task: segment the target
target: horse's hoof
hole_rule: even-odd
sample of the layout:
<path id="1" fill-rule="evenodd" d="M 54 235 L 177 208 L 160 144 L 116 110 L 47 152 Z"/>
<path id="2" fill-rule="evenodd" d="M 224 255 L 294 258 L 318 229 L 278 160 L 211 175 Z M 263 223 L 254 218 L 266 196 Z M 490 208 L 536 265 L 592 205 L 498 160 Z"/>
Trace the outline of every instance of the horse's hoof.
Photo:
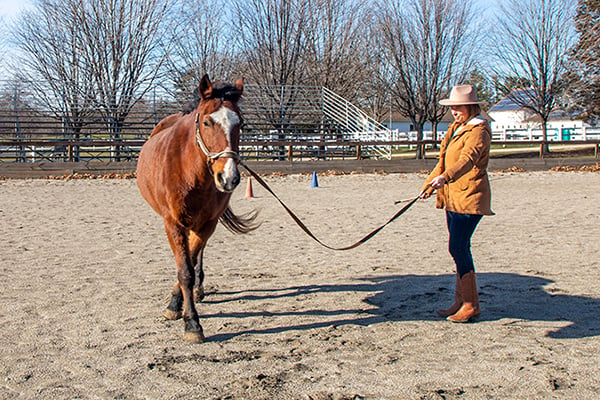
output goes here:
<path id="1" fill-rule="evenodd" d="M 200 302 L 204 299 L 205 295 L 204 289 L 203 286 L 199 286 L 201 287 L 195 287 L 194 290 L 194 296 L 195 302 Z"/>
<path id="2" fill-rule="evenodd" d="M 186 342 L 195 343 L 203 343 L 205 339 L 205 338 L 202 331 L 185 331 L 184 335 L 184 339 Z"/>
<path id="3" fill-rule="evenodd" d="M 171 320 L 177 320 L 181 318 L 182 318 L 182 312 L 180 311 L 175 311 L 168 309 L 167 308 L 164 315 L 166 319 Z"/>

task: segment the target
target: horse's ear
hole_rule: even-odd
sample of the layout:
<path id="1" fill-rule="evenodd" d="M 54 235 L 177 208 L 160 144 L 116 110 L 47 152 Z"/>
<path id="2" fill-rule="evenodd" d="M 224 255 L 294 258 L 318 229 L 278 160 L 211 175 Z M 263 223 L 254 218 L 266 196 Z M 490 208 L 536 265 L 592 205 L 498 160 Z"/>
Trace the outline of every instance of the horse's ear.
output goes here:
<path id="1" fill-rule="evenodd" d="M 202 78 L 199 85 L 199 92 L 202 99 L 207 99 L 211 98 L 213 89 L 212 84 L 210 81 L 208 74 L 205 74 Z"/>
<path id="2" fill-rule="evenodd" d="M 243 92 L 243 79 L 241 78 L 235 82 L 235 87 L 239 90 L 240 94 L 240 96 Z"/>

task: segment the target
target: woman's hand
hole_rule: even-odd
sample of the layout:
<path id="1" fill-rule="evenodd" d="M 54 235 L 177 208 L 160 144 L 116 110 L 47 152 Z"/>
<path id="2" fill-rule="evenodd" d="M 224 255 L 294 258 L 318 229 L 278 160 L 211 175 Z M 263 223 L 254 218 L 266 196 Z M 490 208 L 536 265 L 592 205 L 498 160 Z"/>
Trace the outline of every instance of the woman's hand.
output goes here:
<path id="1" fill-rule="evenodd" d="M 430 186 L 434 189 L 440 189 L 446 182 L 446 178 L 445 180 L 444 176 L 441 175 L 436 177 L 430 182 Z"/>
<path id="2" fill-rule="evenodd" d="M 424 190 L 419 196 L 419 198 L 424 199 L 426 199 L 430 197 L 434 190 L 441 188 L 446 182 L 445 177 L 441 175 L 436 177 L 429 183 L 430 187 Z"/>

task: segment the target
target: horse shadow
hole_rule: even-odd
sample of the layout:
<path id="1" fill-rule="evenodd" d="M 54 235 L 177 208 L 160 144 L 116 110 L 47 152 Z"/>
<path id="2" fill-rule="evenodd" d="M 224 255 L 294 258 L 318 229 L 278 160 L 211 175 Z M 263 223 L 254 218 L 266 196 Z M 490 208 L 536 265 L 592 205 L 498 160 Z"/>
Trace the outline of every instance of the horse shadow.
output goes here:
<path id="1" fill-rule="evenodd" d="M 211 314 L 203 314 L 205 318 L 220 317 L 230 317 L 239 318 L 261 316 L 302 316 L 311 315 L 328 317 L 325 321 L 315 323 L 299 324 L 224 334 L 218 334 L 207 339 L 213 341 L 223 341 L 244 334 L 264 334 L 350 324 L 365 325 L 387 321 L 414 321 L 441 320 L 435 313 L 435 309 L 447 307 L 453 300 L 455 275 L 393 275 L 361 279 L 357 284 L 295 286 L 286 288 L 251 290 L 236 292 L 218 292 L 226 299 L 212 300 L 210 295 L 203 303 L 214 304 L 236 301 L 261 301 L 297 297 L 310 293 L 345 292 L 351 294 L 369 293 L 363 300 L 367 305 L 365 309 L 335 310 L 309 310 L 273 312 L 264 311 Z M 503 319 L 511 319 L 529 321 L 570 322 L 566 326 L 546 333 L 546 337 L 561 339 L 600 336 L 600 298 L 570 295 L 557 287 L 545 288 L 555 282 L 542 277 L 509 273 L 477 273 L 482 314 L 479 321 L 497 321 Z"/>

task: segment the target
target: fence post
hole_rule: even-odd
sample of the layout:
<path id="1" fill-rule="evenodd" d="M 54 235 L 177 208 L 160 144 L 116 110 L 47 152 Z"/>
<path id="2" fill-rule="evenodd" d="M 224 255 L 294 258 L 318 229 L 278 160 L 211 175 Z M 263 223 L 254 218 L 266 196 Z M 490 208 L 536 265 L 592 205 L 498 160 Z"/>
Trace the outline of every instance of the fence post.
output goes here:
<path id="1" fill-rule="evenodd" d="M 544 141 L 542 141 L 540 145 L 539 155 L 543 160 L 544 156 Z"/>
<path id="2" fill-rule="evenodd" d="M 361 160 L 362 158 L 361 150 L 361 146 L 362 145 L 358 144 L 356 146 L 356 158 L 357 160 Z"/>
<path id="3" fill-rule="evenodd" d="M 18 98 L 17 100 L 18 94 L 16 86 L 14 92 L 13 104 L 14 108 L 15 120 L 15 136 L 20 143 L 24 138 L 22 133 L 19 119 L 18 106 Z M 16 162 L 27 162 L 25 147 L 19 144 L 16 160 Z"/>

